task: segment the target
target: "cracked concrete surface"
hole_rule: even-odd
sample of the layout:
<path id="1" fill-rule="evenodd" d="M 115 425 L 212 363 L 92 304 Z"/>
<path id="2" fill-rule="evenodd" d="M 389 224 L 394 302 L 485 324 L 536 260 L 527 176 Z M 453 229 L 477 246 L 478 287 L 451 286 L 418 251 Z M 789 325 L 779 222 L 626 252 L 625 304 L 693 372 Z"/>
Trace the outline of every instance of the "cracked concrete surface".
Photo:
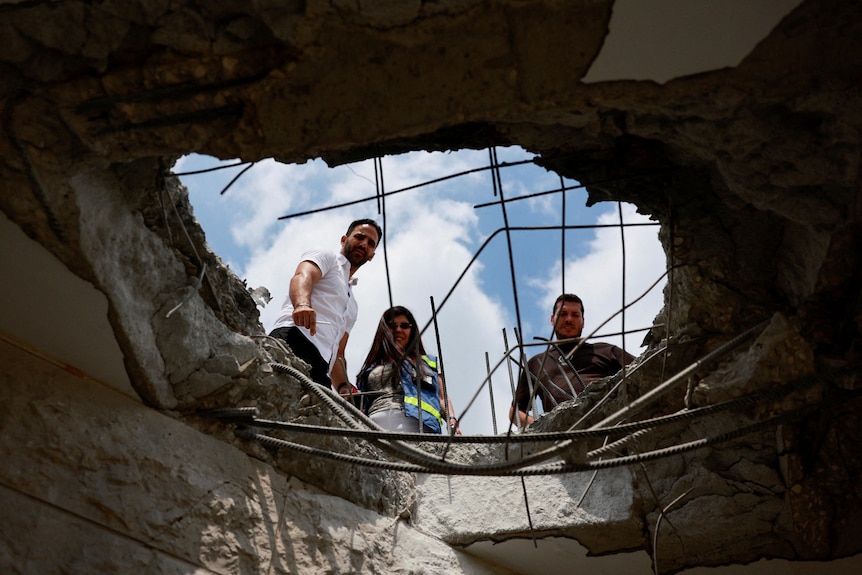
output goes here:
<path id="1" fill-rule="evenodd" d="M 414 572 L 417 557 L 426 573 L 550 573 L 577 562 L 578 570 L 603 572 L 597 554 L 616 554 L 631 570 L 647 570 L 657 556 L 661 573 L 732 564 L 758 569 L 847 571 L 860 550 L 858 371 L 862 306 L 859 258 L 862 11 L 856 1 L 655 2 L 648 13 L 634 0 L 447 2 L 9 2 L 0 4 L 3 50 L 0 54 L 0 208 L 3 212 L 3 308 L 2 496 L 14 513 L 3 519 L 0 564 L 9 572 L 147 570 L 158 572 Z M 320 156 L 333 165 L 379 154 L 517 144 L 537 154 L 547 168 L 587 184 L 591 202 L 621 198 L 659 220 L 674 295 L 660 315 L 669 352 L 661 367 L 652 361 L 627 383 L 629 402 L 648 394 L 662 373 L 674 373 L 759 321 L 771 320 L 767 331 L 715 366 L 705 366 L 692 377 L 690 399 L 697 406 L 794 381 L 811 381 L 806 391 L 762 410 L 816 406 L 797 420 L 696 452 L 631 466 L 597 480 L 596 495 L 629 478 L 592 532 L 593 516 L 565 502 L 542 510 L 541 546 L 530 546 L 526 517 L 503 513 L 490 502 L 476 509 L 456 502 L 480 500 L 472 481 L 367 470 L 269 451 L 235 438 L 230 429 L 198 415 L 201 408 L 256 404 L 265 415 L 324 425 L 333 418 L 267 366 L 271 360 L 304 366 L 264 339 L 248 289 L 210 251 L 170 168 L 177 156 L 191 152 L 249 160 L 271 157 L 290 163 Z M 738 416 L 672 428 L 632 452 L 694 439 L 738 424 Z M 588 395 L 538 421 L 536 430 L 564 429 L 597 399 Z M 314 447 L 379 456 L 375 448 L 340 438 L 314 438 Z M 684 406 L 676 394 L 651 405 L 646 415 L 669 413 Z M 563 501 L 567 480 L 528 483 Z M 50 542 L 62 549 L 56 561 L 34 553 Z M 508 483 L 499 487 L 507 509 L 519 498 Z"/>

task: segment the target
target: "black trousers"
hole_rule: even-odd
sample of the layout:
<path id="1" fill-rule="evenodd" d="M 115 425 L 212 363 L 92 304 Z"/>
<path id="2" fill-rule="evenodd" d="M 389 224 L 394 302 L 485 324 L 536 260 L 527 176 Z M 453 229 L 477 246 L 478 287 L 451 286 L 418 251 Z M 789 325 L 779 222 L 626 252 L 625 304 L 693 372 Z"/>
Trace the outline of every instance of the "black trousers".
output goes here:
<path id="1" fill-rule="evenodd" d="M 318 350 L 307 338 L 299 328 L 292 326 L 290 327 L 282 327 L 274 329 L 269 335 L 285 341 L 293 353 L 311 366 L 310 376 L 312 380 L 319 384 L 330 388 L 332 384 L 328 372 L 329 365 L 327 361 L 323 359 Z"/>

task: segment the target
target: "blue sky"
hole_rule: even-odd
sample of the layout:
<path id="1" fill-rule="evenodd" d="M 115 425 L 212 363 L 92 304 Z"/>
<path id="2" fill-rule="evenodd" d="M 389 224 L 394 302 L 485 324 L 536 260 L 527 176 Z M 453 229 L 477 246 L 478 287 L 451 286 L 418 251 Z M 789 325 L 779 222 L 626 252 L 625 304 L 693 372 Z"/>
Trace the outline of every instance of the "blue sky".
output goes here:
<path id="1" fill-rule="evenodd" d="M 431 297 L 438 312 L 440 348 L 432 325 L 422 337 L 427 350 L 442 356 L 447 385 L 466 434 L 493 434 L 491 402 L 487 385 L 481 386 L 487 374 L 486 365 L 496 366 L 504 354 L 503 330 L 513 346 L 517 326 L 507 236 L 502 231 L 493 237 L 444 303 L 444 299 L 485 241 L 505 224 L 500 204 L 475 207 L 496 201 L 490 169 L 387 196 L 385 200 L 385 252 L 381 245 L 374 259 L 357 272 L 360 314 L 347 349 L 348 372 L 355 375 L 368 350 L 380 315 L 389 305 L 388 273 L 394 304 L 408 306 L 423 326 L 431 321 Z M 291 166 L 266 159 L 245 172 L 223 195 L 219 193 L 244 167 L 234 167 L 205 174 L 181 177 L 212 249 L 250 287 L 266 286 L 274 299 L 259 311 L 264 328 L 268 333 L 286 295 L 288 284 L 303 251 L 317 246 L 336 249 L 351 220 L 368 217 L 384 223 L 377 201 L 373 160 L 331 168 L 319 160 Z M 550 309 L 565 280 L 565 289 L 584 298 L 587 335 L 622 308 L 622 242 L 619 227 L 565 231 L 565 266 L 562 262 L 563 235 L 560 230 L 513 231 L 510 236 L 524 343 L 550 336 Z M 489 166 L 489 150 L 453 152 L 415 152 L 381 159 L 384 189 L 390 192 L 449 175 Z M 665 259 L 657 238 L 658 226 L 650 225 L 625 229 L 626 302 L 636 299 L 665 272 Z M 499 170 L 503 194 L 507 200 L 579 184 L 531 164 Z M 509 226 L 559 226 L 564 222 L 561 192 L 506 203 Z M 586 191 L 574 188 L 565 194 L 565 225 L 619 224 L 620 206 L 608 201 L 586 209 Z M 649 327 L 661 306 L 663 281 L 625 314 L 627 330 Z M 512 390 L 505 365 L 491 376 L 498 432 L 504 432 Z M 188 172 L 236 162 L 193 155 L 178 160 L 174 172 Z M 644 333 L 598 338 L 622 346 L 637 356 Z M 516 147 L 495 149 L 500 163 L 533 159 L 532 154 Z M 651 223 L 629 204 L 621 205 L 624 223 Z M 373 198 L 345 207 L 297 217 L 281 217 L 365 198 Z M 621 331 L 619 316 L 597 331 L 600 335 Z"/>

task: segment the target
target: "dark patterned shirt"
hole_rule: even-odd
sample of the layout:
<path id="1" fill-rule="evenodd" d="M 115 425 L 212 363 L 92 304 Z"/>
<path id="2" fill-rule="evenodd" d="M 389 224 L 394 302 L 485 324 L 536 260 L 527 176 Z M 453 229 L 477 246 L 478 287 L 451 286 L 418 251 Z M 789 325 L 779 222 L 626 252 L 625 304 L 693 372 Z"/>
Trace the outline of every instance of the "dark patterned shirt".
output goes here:
<path id="1" fill-rule="evenodd" d="M 595 380 L 615 374 L 635 357 L 614 345 L 600 342 L 593 344 L 585 343 L 577 350 L 566 365 L 561 355 L 567 354 L 576 344 L 572 343 L 549 347 L 547 354 L 543 352 L 528 359 L 528 369 L 533 375 L 528 384 L 526 372 L 522 373 L 516 393 L 516 403 L 520 411 L 528 411 L 531 391 L 538 385 L 535 396 L 540 397 L 544 411 L 549 411 L 562 402 L 572 399 L 583 390 L 584 386 Z"/>

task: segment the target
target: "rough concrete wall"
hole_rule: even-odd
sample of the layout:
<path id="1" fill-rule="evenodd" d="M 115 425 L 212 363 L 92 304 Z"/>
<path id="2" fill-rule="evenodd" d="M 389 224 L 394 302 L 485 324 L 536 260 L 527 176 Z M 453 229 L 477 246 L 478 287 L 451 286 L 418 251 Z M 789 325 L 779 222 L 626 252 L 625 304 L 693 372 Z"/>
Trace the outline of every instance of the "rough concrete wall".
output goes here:
<path id="1" fill-rule="evenodd" d="M 269 451 L 234 438 L 231 428 L 201 416 L 200 409 L 248 404 L 258 406 L 264 415 L 324 425 L 335 421 L 320 405 L 305 399 L 298 382 L 273 375 L 268 363 L 293 359 L 260 337 L 253 303 L 241 283 L 210 253 L 168 168 L 177 155 L 195 151 L 250 160 L 272 156 L 291 162 L 322 156 L 333 164 L 409 149 L 446 149 L 517 143 L 540 155 L 543 165 L 587 184 L 591 200 L 629 200 L 657 218 L 672 271 L 655 344 L 668 343 L 668 353 L 633 376 L 608 410 L 644 396 L 666 378 L 751 326 L 770 319 L 770 333 L 690 375 L 691 393 L 664 397 L 646 412 L 664 413 L 808 379 L 815 394 L 762 408 L 770 412 L 811 404 L 812 411 L 780 428 L 777 441 L 768 430 L 721 448 L 638 468 L 632 518 L 650 533 L 682 525 L 659 543 L 666 569 L 771 556 L 830 559 L 859 553 L 860 482 L 858 377 L 862 336 L 862 284 L 859 174 L 862 125 L 862 22 L 858 2 L 805 1 L 738 65 L 665 82 L 611 81 L 588 84 L 581 81 L 603 42 L 615 3 L 609 0 L 484 2 L 453 0 L 441 2 L 117 2 L 7 3 L 2 6 L 0 161 L 0 208 L 28 234 L 106 297 L 109 318 L 132 387 L 146 405 L 235 446 L 277 468 L 389 518 L 414 511 L 413 478 Z M 735 426 L 733 415 L 712 426 L 678 428 L 625 451 L 632 454 Z M 378 456 L 373 447 L 339 438 L 314 438 L 314 447 Z M 559 411 L 536 428 L 564 429 L 586 404 Z M 151 418 L 152 432 L 169 421 L 142 408 L 135 416 Z M 650 536 L 624 542 L 656 552 Z M 708 510 L 720 510 L 721 522 L 698 521 Z M 9 441 L 3 448 L 22 458 L 21 441 Z M 50 420 L 32 432 L 52 439 Z M 92 504 L 111 516 L 111 500 Z M 29 546 L 22 547 L 9 560 L 29 557 Z M 3 372 L 12 386 L 29 380 Z M 24 484 L 25 466 L 8 480 Z M 4 425 L 19 413 L 5 410 Z"/>

